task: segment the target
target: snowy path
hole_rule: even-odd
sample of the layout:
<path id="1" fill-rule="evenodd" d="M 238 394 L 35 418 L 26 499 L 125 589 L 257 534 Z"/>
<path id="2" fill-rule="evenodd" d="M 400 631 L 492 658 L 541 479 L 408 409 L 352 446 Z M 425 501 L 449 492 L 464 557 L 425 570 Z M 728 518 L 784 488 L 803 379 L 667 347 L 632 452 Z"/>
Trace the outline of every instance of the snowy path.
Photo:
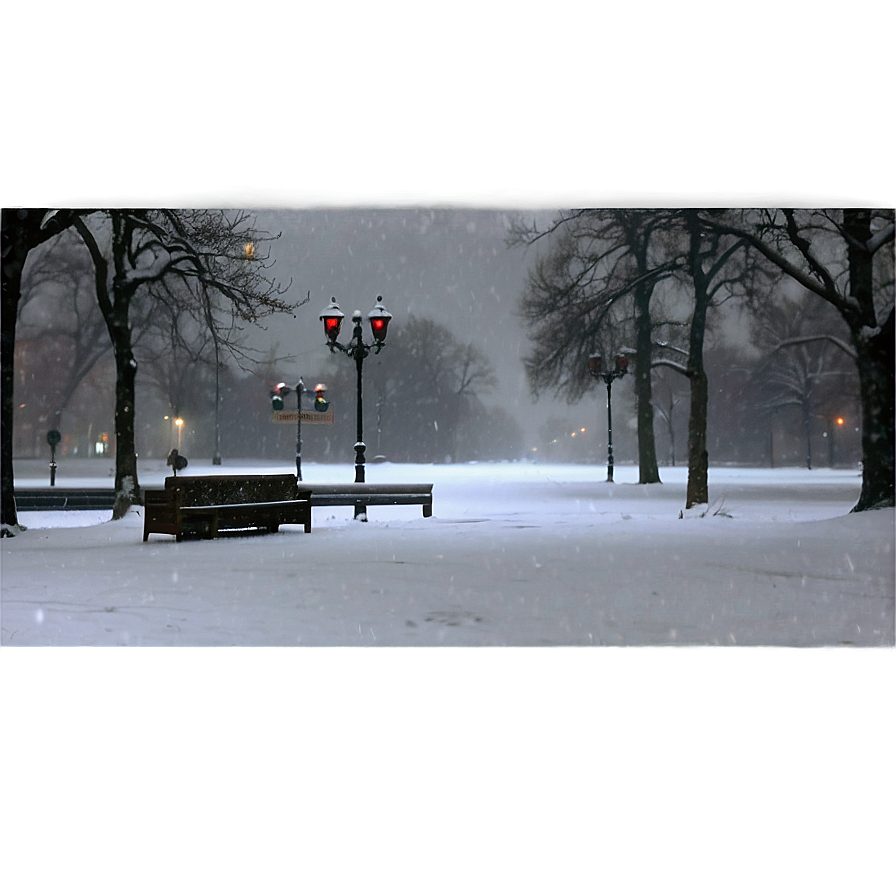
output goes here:
<path id="1" fill-rule="evenodd" d="M 278 534 L 181 543 L 160 535 L 143 544 L 140 510 L 119 522 L 99 522 L 109 514 L 21 514 L 30 532 L 2 543 L 2 645 L 10 645 L 566 645 L 892 645 L 894 641 L 894 511 L 847 515 L 861 484 L 854 471 L 712 470 L 710 515 L 682 518 L 686 470 L 664 469 L 662 485 L 637 486 L 634 468 L 617 468 L 616 485 L 595 481 L 601 472 L 585 467 L 511 464 L 419 467 L 388 464 L 368 467 L 368 481 L 434 481 L 434 517 L 423 520 L 417 507 L 371 508 L 369 524 L 353 522 L 350 508 L 317 508 L 311 535 L 287 526 Z M 305 481 L 344 481 L 346 468 L 308 465 Z M 162 473 L 147 472 L 142 484 L 152 484 Z"/>

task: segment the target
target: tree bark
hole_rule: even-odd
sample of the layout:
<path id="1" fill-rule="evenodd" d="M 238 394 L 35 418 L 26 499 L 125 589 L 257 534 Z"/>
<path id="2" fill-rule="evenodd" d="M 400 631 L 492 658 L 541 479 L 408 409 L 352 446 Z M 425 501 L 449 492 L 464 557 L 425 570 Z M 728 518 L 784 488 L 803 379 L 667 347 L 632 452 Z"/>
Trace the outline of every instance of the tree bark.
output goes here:
<path id="1" fill-rule="evenodd" d="M 130 318 L 130 306 L 137 287 L 126 280 L 126 234 L 119 214 L 113 211 L 109 213 L 112 226 L 112 269 L 88 226 L 82 221 L 75 221 L 76 229 L 90 252 L 94 264 L 97 298 L 112 342 L 116 368 L 115 427 L 115 496 L 113 504 L 113 520 L 122 518 L 133 503 L 140 503 L 135 435 L 136 363 L 133 352 Z"/>
<path id="2" fill-rule="evenodd" d="M 18 306 L 21 293 L 22 274 L 28 250 L 15 234 L 15 210 L 3 208 L 2 212 L 3 220 L 2 275 L 0 316 L 2 345 L 0 349 L 0 368 L 2 375 L 2 422 L 0 429 L 2 463 L 0 467 L 2 478 L 2 534 L 14 534 L 19 528 L 14 492 L 13 452 L 14 388 L 15 343 Z"/>
<path id="3" fill-rule="evenodd" d="M 116 370 L 115 429 L 115 496 L 113 506 L 113 519 L 122 519 L 133 503 L 141 503 L 137 470 L 137 456 L 135 436 L 135 406 L 137 365 L 131 347 L 130 330 L 113 334 Z"/>
<path id="4" fill-rule="evenodd" d="M 652 323 L 649 306 L 653 289 L 652 285 L 641 285 L 635 291 L 636 327 L 635 391 L 637 404 L 637 421 L 639 464 L 639 484 L 660 483 L 656 449 L 652 392 Z"/>
<path id="5" fill-rule="evenodd" d="M 701 235 L 695 216 L 688 214 L 687 219 L 690 236 L 689 267 L 694 286 L 694 310 L 690 329 L 688 367 L 687 374 L 690 381 L 690 409 L 688 429 L 688 478 L 686 500 L 686 508 L 708 504 L 708 457 L 707 442 L 708 382 L 703 357 L 707 313 L 710 301 L 708 278 L 702 268 L 700 249 Z"/>
<path id="6" fill-rule="evenodd" d="M 894 338 L 894 313 L 892 309 L 879 333 L 869 338 L 860 338 L 855 341 L 863 412 L 862 419 L 862 438 L 863 460 L 862 487 L 859 500 L 852 512 L 856 512 L 894 506 L 894 417 Z"/>
<path id="7" fill-rule="evenodd" d="M 844 209 L 844 229 L 853 239 L 847 242 L 850 294 L 864 314 L 851 321 L 847 316 L 856 350 L 863 412 L 862 420 L 863 482 L 860 497 L 853 511 L 875 509 L 894 505 L 894 393 L 894 312 L 892 307 L 881 327 L 874 327 L 873 254 L 866 248 L 872 239 L 871 211 L 867 209 Z"/>

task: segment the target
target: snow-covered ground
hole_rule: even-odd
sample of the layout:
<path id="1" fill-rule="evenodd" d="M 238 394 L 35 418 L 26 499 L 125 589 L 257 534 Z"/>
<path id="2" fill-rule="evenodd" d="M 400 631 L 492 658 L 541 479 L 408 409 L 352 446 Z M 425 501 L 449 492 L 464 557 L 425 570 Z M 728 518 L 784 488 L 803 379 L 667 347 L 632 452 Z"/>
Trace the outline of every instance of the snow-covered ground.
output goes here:
<path id="1" fill-rule="evenodd" d="M 2 645 L 798 645 L 894 645 L 894 512 L 890 510 L 848 515 L 861 487 L 858 473 L 846 470 L 712 469 L 709 506 L 683 515 L 686 469 L 662 469 L 663 484 L 639 486 L 635 467 L 616 467 L 615 485 L 604 482 L 604 467 L 518 464 L 368 465 L 368 482 L 433 482 L 434 516 L 425 520 L 418 506 L 370 507 L 368 524 L 353 521 L 351 508 L 314 508 L 312 533 L 286 526 L 278 534 L 177 543 L 169 536 L 153 535 L 143 544 L 139 507 L 121 522 L 108 521 L 109 513 L 73 512 L 21 513 L 28 533 L 2 542 Z M 304 464 L 305 482 L 351 481 L 352 467 Z M 190 473 L 274 470 L 246 462 L 217 468 L 191 465 Z M 159 461 L 141 472 L 143 486 L 159 484 L 167 471 Z M 73 482 L 65 474 L 90 469 L 72 461 L 60 467 L 59 487 Z M 27 467 L 17 480 L 22 485 L 44 484 L 46 480 Z M 109 477 L 93 475 L 80 482 L 109 485 Z"/>

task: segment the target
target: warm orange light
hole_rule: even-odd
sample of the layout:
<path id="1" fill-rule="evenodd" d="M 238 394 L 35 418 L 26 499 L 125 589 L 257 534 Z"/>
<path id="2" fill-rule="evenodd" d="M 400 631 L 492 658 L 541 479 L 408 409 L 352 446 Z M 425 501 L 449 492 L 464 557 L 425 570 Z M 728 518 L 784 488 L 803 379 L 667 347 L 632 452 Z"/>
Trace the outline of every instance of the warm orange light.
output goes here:
<path id="1" fill-rule="evenodd" d="M 841 426 L 845 423 L 844 418 L 840 417 L 836 418 L 836 423 Z"/>
<path id="2" fill-rule="evenodd" d="M 255 255 L 255 247 L 253 242 L 247 242 L 244 246 L 244 257 L 248 260 L 252 260 Z"/>

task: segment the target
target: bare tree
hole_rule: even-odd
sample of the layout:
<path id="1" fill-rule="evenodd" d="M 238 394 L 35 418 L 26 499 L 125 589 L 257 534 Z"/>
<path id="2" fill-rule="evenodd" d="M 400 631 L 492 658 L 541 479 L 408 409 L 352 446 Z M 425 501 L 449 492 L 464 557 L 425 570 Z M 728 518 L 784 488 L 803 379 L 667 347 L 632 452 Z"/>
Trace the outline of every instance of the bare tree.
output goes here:
<path id="1" fill-rule="evenodd" d="M 782 209 L 702 211 L 699 221 L 703 227 L 744 239 L 778 269 L 838 311 L 847 326 L 859 376 L 862 404 L 863 483 L 860 497 L 853 511 L 894 506 L 894 333 L 894 239 L 896 232 L 893 209 Z"/>
<path id="2" fill-rule="evenodd" d="M 484 352 L 471 342 L 463 343 L 446 327 L 429 318 L 410 315 L 407 320 L 390 330 L 387 356 L 370 361 L 370 379 L 376 394 L 378 411 L 386 421 L 384 428 L 395 445 L 399 432 L 411 455 L 428 460 L 457 459 L 465 451 L 459 436 L 464 415 L 476 410 L 475 401 L 497 385 L 494 368 Z"/>
<path id="3" fill-rule="evenodd" d="M 549 388 L 570 402 L 578 400 L 594 384 L 588 373 L 588 357 L 600 350 L 604 356 L 612 356 L 625 344 L 634 340 L 640 483 L 659 482 L 654 433 L 651 378 L 653 326 L 651 304 L 657 287 L 682 264 L 680 251 L 656 239 L 666 231 L 672 218 L 665 210 L 613 209 L 585 209 L 562 213 L 547 227 L 526 226 L 517 220 L 509 234 L 509 244 L 533 246 L 542 240 L 548 247 L 532 267 L 520 303 L 520 314 L 528 326 L 534 350 L 523 360 L 534 396 Z"/>
<path id="4" fill-rule="evenodd" d="M 800 301 L 781 297 L 776 304 L 760 303 L 754 308 L 753 328 L 753 343 L 766 354 L 753 374 L 754 379 L 762 382 L 765 396 L 759 405 L 760 412 L 773 413 L 793 408 L 798 412 L 806 448 L 806 466 L 811 470 L 813 461 L 812 444 L 813 423 L 823 407 L 829 405 L 854 376 L 854 365 L 849 369 L 854 353 L 841 332 L 845 325 L 830 307 L 815 302 L 805 295 Z"/>
<path id="5" fill-rule="evenodd" d="M 293 312 L 296 305 L 281 298 L 285 291 L 253 264 L 255 244 L 267 238 L 255 232 L 248 216 L 209 211 L 135 210 L 108 210 L 89 219 L 76 218 L 73 224 L 89 250 L 94 264 L 96 293 L 114 349 L 117 376 L 115 420 L 116 458 L 114 518 L 121 518 L 132 503 L 140 501 L 136 459 L 135 418 L 137 361 L 134 352 L 132 310 L 139 294 L 149 295 L 148 285 L 170 278 L 182 282 L 192 296 L 206 296 L 206 291 L 218 293 L 229 302 L 234 319 L 254 323 L 275 312 Z"/>

